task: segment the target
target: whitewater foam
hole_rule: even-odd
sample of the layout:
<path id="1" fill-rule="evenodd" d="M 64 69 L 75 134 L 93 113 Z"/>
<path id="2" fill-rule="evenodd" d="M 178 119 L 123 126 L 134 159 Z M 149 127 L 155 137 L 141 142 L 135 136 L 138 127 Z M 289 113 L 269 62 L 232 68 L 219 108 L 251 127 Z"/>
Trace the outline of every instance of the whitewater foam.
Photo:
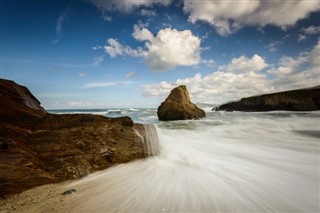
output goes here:
<path id="1" fill-rule="evenodd" d="M 80 193 L 77 202 L 72 205 L 72 211 L 107 212 L 319 212 L 319 138 L 314 136 L 314 132 L 319 132 L 319 114 L 296 114 L 286 113 L 279 115 L 275 114 L 223 113 L 214 112 L 204 120 L 194 121 L 160 122 L 156 128 L 161 148 L 156 156 L 126 164 L 116 166 L 107 170 L 93 174 L 71 185 L 73 187 L 82 186 L 84 193 Z M 302 134 L 296 131 L 312 131 L 313 136 Z"/>

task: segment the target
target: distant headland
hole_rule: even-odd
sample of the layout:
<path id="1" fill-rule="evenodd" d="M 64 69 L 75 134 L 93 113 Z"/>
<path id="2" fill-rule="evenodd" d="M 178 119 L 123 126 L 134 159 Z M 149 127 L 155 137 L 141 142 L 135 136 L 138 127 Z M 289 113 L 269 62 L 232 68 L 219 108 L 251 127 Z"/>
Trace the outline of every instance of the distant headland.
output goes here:
<path id="1" fill-rule="evenodd" d="M 245 111 L 249 112 L 272 111 L 278 110 L 289 111 L 313 111 L 320 110 L 320 85 L 313 87 L 287 91 L 260 95 L 243 98 L 239 101 L 230 102 L 216 107 L 212 110 L 221 111 L 221 110 L 228 111 Z"/>

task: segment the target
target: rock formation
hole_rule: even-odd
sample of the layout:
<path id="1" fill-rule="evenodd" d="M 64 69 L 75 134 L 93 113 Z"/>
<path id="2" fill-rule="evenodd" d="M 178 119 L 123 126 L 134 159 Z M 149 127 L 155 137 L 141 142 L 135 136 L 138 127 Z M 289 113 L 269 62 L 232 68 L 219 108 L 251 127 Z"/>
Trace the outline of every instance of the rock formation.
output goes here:
<path id="1" fill-rule="evenodd" d="M 158 108 L 157 114 L 159 119 L 163 121 L 178 120 L 197 119 L 202 118 L 206 116 L 204 111 L 196 106 L 195 104 L 191 103 L 188 91 L 187 92 L 186 86 L 182 85 L 173 89 L 170 94 L 166 99 Z"/>
<path id="2" fill-rule="evenodd" d="M 39 185 L 71 179 L 79 178 L 95 171 L 107 168 L 113 165 L 145 157 L 144 148 L 144 134 L 142 124 L 134 124 L 132 120 L 128 117 L 116 118 L 109 118 L 97 115 L 80 114 L 70 115 L 57 115 L 48 113 L 40 106 L 40 102 L 32 95 L 28 89 L 17 84 L 11 81 L 0 79 L 0 197 L 18 193 L 22 191 Z"/>
<path id="3" fill-rule="evenodd" d="M 309 111 L 320 110 L 320 86 L 315 87 L 295 90 L 294 90 L 262 95 L 243 98 L 239 101 L 227 103 L 213 109 L 214 110 L 237 111 L 249 111 L 253 112 L 266 111 L 282 110 L 291 111 Z"/>

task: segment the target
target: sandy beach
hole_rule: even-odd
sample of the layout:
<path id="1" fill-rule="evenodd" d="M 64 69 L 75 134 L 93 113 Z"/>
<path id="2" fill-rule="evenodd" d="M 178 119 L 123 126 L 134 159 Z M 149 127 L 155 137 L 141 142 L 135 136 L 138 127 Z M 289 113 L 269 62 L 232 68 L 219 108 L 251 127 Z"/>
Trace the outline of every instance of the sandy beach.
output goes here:
<path id="1" fill-rule="evenodd" d="M 76 192 L 68 195 L 63 195 L 63 191 L 64 192 L 71 189 L 68 187 L 71 181 L 66 181 L 66 182 L 55 184 L 49 184 L 30 189 L 19 194 L 9 197 L 5 199 L 0 199 L 0 213 L 13 213 L 17 212 L 22 213 L 47 212 L 71 212 L 70 207 L 73 207 L 70 204 L 76 201 L 77 196 L 82 192 L 81 187 L 73 188 L 72 189 L 76 189 Z"/>

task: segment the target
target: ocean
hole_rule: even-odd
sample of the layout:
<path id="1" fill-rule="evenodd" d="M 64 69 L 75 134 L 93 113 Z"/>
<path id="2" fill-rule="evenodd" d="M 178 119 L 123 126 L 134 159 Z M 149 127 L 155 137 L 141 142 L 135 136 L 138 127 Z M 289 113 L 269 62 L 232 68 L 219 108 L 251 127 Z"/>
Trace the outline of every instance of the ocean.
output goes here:
<path id="1" fill-rule="evenodd" d="M 158 154 L 149 158 L 115 166 L 104 171 L 97 172 L 71 184 L 70 188 L 80 186 L 85 188 L 85 195 L 79 195 L 80 202 L 71 208 L 76 212 L 82 211 L 95 212 L 109 211 L 114 212 L 319 212 L 320 180 L 319 176 L 320 170 L 320 112 L 245 112 L 213 112 L 206 108 L 207 117 L 200 120 L 161 122 L 157 120 L 156 109 L 139 109 L 129 108 L 127 109 L 70 110 L 48 110 L 52 113 L 92 113 L 111 117 L 130 116 L 135 122 L 154 125 L 156 130 L 151 141 L 153 147 L 158 146 Z"/>

